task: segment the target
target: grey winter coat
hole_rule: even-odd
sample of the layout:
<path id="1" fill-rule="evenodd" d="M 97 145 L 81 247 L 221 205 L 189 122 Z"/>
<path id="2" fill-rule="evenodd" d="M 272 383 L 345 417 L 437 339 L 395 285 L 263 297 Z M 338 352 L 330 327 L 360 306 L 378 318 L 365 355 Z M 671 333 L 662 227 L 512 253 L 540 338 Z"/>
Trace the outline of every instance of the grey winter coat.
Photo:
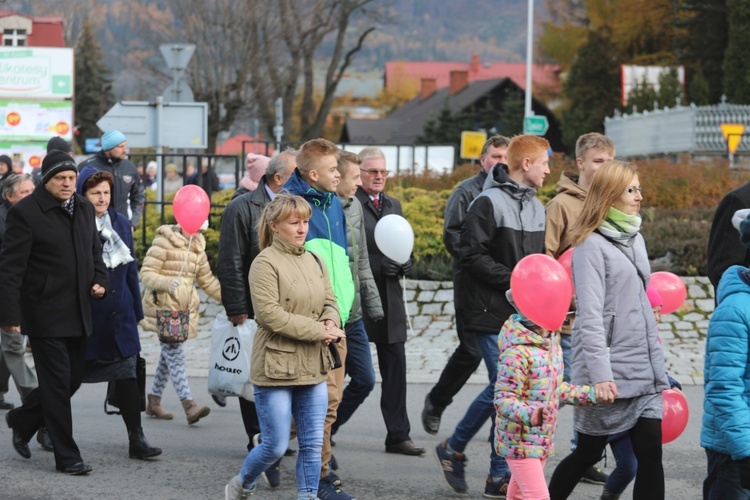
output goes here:
<path id="1" fill-rule="evenodd" d="M 613 380 L 622 399 L 657 393 L 669 388 L 662 349 L 658 341 L 658 332 L 655 318 L 645 291 L 644 283 L 636 270 L 647 280 L 651 274 L 644 239 L 639 233 L 632 247 L 619 246 L 595 232 L 574 249 L 572 263 L 577 312 L 572 331 L 572 348 L 573 352 L 572 381 L 573 385 L 590 385 Z"/>
<path id="2" fill-rule="evenodd" d="M 347 251 L 351 271 L 355 287 L 355 299 L 347 323 L 348 325 L 363 318 L 363 308 L 370 320 L 377 321 L 383 319 L 384 315 L 380 297 L 370 266 L 364 222 L 363 210 L 360 201 L 355 198 L 340 198 L 348 225 L 347 238 Z"/>

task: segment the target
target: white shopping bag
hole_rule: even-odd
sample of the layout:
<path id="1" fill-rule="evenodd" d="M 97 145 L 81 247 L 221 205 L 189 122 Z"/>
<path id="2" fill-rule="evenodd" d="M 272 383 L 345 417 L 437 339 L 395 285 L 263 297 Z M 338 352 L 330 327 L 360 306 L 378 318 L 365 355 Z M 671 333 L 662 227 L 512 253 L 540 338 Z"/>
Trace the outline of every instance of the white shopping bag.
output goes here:
<path id="1" fill-rule="evenodd" d="M 257 323 L 251 319 L 245 320 L 242 325 L 234 326 L 227 318 L 226 314 L 220 312 L 216 317 L 212 332 L 212 342 L 208 380 L 208 393 L 224 396 L 239 396 L 251 401 L 254 401 L 253 387 L 250 381 L 250 371 L 252 347 L 255 334 L 257 330 Z"/>

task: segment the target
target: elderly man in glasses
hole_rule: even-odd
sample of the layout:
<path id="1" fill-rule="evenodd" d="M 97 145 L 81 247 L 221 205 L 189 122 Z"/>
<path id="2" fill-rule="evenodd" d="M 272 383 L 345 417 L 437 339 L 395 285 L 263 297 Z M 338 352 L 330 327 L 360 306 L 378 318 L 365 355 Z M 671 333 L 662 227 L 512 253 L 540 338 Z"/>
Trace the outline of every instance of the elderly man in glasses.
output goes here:
<path id="1" fill-rule="evenodd" d="M 382 302 L 385 318 L 380 321 L 374 322 L 365 316 L 365 329 L 370 341 L 376 344 L 379 368 L 382 379 L 382 388 L 380 404 L 386 427 L 385 452 L 409 455 L 423 455 L 426 449 L 415 446 L 410 436 L 410 426 L 406 405 L 406 359 L 405 355 L 406 329 L 406 312 L 399 278 L 410 273 L 413 260 L 410 258 L 406 264 L 399 264 L 386 257 L 376 245 L 374 235 L 375 226 L 382 217 L 391 214 L 403 215 L 400 202 L 384 193 L 388 172 L 384 154 L 379 148 L 367 147 L 358 154 L 362 162 L 360 168 L 362 185 L 358 189 L 355 195 L 364 208 L 364 221 L 370 265 Z"/>

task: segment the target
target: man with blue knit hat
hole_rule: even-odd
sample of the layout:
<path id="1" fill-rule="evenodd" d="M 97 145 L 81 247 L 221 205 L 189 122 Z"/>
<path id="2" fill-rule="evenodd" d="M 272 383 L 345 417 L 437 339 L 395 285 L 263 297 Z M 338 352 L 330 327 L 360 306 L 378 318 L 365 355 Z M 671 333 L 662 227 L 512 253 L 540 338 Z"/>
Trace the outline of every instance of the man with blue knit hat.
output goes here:
<path id="1" fill-rule="evenodd" d="M 79 172 L 86 166 L 91 166 L 99 170 L 109 172 L 115 179 L 112 194 L 112 204 L 116 211 L 128 218 L 133 229 L 137 226 L 143 211 L 145 199 L 144 189 L 135 165 L 127 159 L 127 147 L 125 134 L 117 130 L 108 130 L 101 138 L 102 149 L 94 156 L 81 163 L 78 167 Z"/>

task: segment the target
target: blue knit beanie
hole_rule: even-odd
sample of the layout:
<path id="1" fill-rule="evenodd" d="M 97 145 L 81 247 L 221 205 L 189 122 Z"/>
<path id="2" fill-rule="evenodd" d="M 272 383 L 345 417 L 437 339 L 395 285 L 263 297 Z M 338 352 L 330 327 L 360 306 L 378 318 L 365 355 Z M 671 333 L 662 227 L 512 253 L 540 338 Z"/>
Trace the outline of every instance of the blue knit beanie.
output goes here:
<path id="1" fill-rule="evenodd" d="M 112 149 L 121 143 L 126 141 L 126 138 L 124 134 L 118 130 L 109 130 L 102 136 L 101 141 L 102 150 L 107 151 Z"/>

